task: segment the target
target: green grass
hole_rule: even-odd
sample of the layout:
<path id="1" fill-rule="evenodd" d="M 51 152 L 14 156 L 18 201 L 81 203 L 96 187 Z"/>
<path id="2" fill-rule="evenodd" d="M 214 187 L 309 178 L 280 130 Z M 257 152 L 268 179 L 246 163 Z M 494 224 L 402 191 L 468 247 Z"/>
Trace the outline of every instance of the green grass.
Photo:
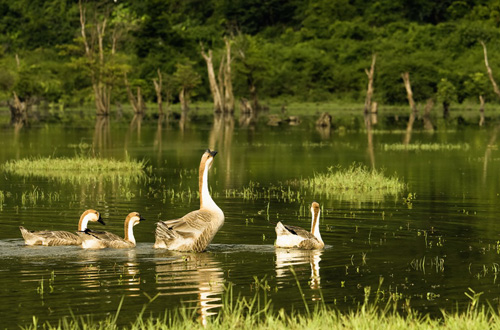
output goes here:
<path id="1" fill-rule="evenodd" d="M 381 170 L 369 169 L 364 165 L 354 164 L 345 170 L 339 167 L 329 167 L 326 173 L 316 173 L 313 177 L 300 180 L 299 184 L 303 187 L 313 192 L 313 194 L 325 195 L 328 197 L 351 200 L 370 200 L 383 199 L 383 195 L 397 195 L 406 189 L 406 185 L 395 176 L 389 177 L 385 176 Z"/>
<path id="2" fill-rule="evenodd" d="M 123 182 L 136 181 L 144 177 L 145 161 L 127 160 L 123 161 L 111 159 L 78 156 L 73 158 L 28 158 L 24 159 L 7 161 L 2 167 L 4 171 L 18 175 L 27 176 L 45 177 L 46 178 L 74 183 L 80 183 L 93 182 L 105 180 Z"/>
<path id="3" fill-rule="evenodd" d="M 147 304 L 139 311 L 136 320 L 125 326 L 119 323 L 122 300 L 118 306 L 116 314 L 99 321 L 93 320 L 92 316 L 76 316 L 64 317 L 54 323 L 47 322 L 40 324 L 35 316 L 32 323 L 20 328 L 27 330 L 43 329 L 52 330 L 75 330 L 86 329 L 90 330 L 139 329 L 242 329 L 355 329 L 363 330 L 380 329 L 491 329 L 500 327 L 500 317 L 498 311 L 491 306 L 487 307 L 479 304 L 480 293 L 476 293 L 470 289 L 465 294 L 471 299 L 468 308 L 461 312 L 457 311 L 451 312 L 442 311 L 441 315 L 432 317 L 428 314 L 422 314 L 415 311 L 406 305 L 402 308 L 391 299 L 386 305 L 377 304 L 378 291 L 373 302 L 369 301 L 371 288 L 367 287 L 365 291 L 365 300 L 363 304 L 348 312 L 342 312 L 319 303 L 314 307 L 303 312 L 287 312 L 283 309 L 275 310 L 270 299 L 263 298 L 258 292 L 253 298 L 233 297 L 232 290 L 226 290 L 222 305 L 218 313 L 201 321 L 196 309 L 181 305 L 158 316 L 146 315 Z M 150 301 L 156 300 L 155 296 Z"/>
<path id="4" fill-rule="evenodd" d="M 460 144 L 440 143 L 422 143 L 406 144 L 399 143 L 395 144 L 383 144 L 382 146 L 383 150 L 388 151 L 445 151 L 458 150 L 462 150 L 466 151 L 470 148 L 469 144 L 465 143 Z"/>
<path id="5" fill-rule="evenodd" d="M 279 184 L 277 185 L 272 185 L 268 187 L 262 186 L 259 182 L 250 181 L 248 186 L 243 187 L 238 189 L 226 189 L 225 194 L 226 198 L 236 197 L 238 198 L 242 198 L 245 200 L 268 199 L 275 199 L 279 201 L 286 202 L 295 202 L 303 200 L 304 195 L 301 191 L 291 187 L 292 186 Z"/>

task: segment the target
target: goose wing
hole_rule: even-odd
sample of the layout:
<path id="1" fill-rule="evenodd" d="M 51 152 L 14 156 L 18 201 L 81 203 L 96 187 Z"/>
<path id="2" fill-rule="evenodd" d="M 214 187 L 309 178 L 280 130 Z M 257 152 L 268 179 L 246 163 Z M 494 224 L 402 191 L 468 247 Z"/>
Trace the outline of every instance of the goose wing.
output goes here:
<path id="1" fill-rule="evenodd" d="M 38 244 L 43 245 L 51 245 L 49 246 L 58 245 L 77 245 L 81 243 L 81 241 L 77 235 L 70 232 L 64 231 L 50 231 L 46 230 L 40 231 L 32 231 L 28 230 L 21 226 L 20 228 L 22 235 L 26 242 L 34 245 Z"/>
<path id="2" fill-rule="evenodd" d="M 114 234 L 110 232 L 103 232 L 95 231 L 88 229 L 86 229 L 84 233 L 85 233 L 84 237 L 87 239 L 94 239 L 106 241 L 124 241 L 124 239 L 115 234 Z"/>
<path id="3" fill-rule="evenodd" d="M 302 237 L 306 239 L 316 239 L 315 236 L 308 231 L 302 228 L 297 226 L 285 225 L 283 223 L 283 227 L 285 231 L 286 229 L 286 234 L 290 234 Z"/>
<path id="4" fill-rule="evenodd" d="M 158 222 L 157 233 L 159 229 L 167 230 L 175 233 L 185 238 L 192 237 L 196 237 L 200 235 L 210 226 L 211 222 L 211 213 L 207 211 L 201 210 L 198 210 L 190 212 L 183 217 L 178 219 L 163 221 Z"/>

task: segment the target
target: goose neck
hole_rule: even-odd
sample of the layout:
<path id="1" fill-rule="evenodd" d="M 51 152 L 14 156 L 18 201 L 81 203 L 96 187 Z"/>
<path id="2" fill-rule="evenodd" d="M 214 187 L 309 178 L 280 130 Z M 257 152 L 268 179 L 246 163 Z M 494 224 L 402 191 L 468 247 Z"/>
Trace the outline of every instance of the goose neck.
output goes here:
<path id="1" fill-rule="evenodd" d="M 312 217 L 311 230 L 311 234 L 313 234 L 319 241 L 323 242 L 321 237 L 319 227 L 320 211 L 318 210 L 317 212 L 313 212 Z"/>
<path id="2" fill-rule="evenodd" d="M 136 242 L 133 231 L 134 223 L 128 219 L 127 220 L 125 223 L 124 234 L 124 239 L 129 242 L 133 243 L 135 246 Z"/>
<path id="3" fill-rule="evenodd" d="M 78 230 L 79 231 L 85 231 L 85 228 L 86 230 L 88 225 L 89 219 L 87 218 L 91 215 L 88 214 L 84 216 L 82 215 L 79 221 Z"/>
<path id="4" fill-rule="evenodd" d="M 207 162 L 201 164 L 200 168 L 199 179 L 200 206 L 200 208 L 212 208 L 217 207 L 210 194 L 208 184 L 208 166 L 209 166 Z"/>

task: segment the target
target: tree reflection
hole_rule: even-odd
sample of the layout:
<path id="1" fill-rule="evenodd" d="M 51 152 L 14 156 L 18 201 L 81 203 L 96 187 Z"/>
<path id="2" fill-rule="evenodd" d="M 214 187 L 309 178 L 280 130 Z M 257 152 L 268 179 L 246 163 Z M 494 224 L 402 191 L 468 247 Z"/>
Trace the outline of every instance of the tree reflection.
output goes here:
<path id="1" fill-rule="evenodd" d="M 96 149 L 101 150 L 109 148 L 111 146 L 111 142 L 110 121 L 109 116 L 96 116 L 96 122 L 94 131 L 93 142 L 93 148 Z"/>

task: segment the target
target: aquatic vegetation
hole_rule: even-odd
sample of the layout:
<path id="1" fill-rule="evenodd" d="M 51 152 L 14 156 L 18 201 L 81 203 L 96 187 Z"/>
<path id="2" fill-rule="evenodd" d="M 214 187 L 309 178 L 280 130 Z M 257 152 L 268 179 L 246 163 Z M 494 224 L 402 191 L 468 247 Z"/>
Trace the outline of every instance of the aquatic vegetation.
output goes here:
<path id="1" fill-rule="evenodd" d="M 394 144 L 382 144 L 383 150 L 388 151 L 443 151 L 462 150 L 464 151 L 469 150 L 470 146 L 466 143 L 453 144 L 449 143 L 415 143 L 409 144 L 398 143 Z"/>
<path id="2" fill-rule="evenodd" d="M 266 187 L 262 186 L 259 182 L 250 181 L 248 186 L 237 189 L 226 189 L 225 194 L 226 198 L 235 197 L 242 198 L 246 200 L 267 199 L 277 199 L 278 201 L 289 202 L 295 202 L 303 200 L 304 194 L 301 189 L 292 188 L 290 185 L 285 185 L 281 184 L 273 185 Z M 269 203 L 267 209 L 267 214 L 269 214 Z"/>
<path id="3" fill-rule="evenodd" d="M 372 200 L 383 199 L 384 195 L 396 195 L 406 189 L 406 184 L 402 183 L 396 176 L 388 177 L 384 176 L 383 172 L 375 169 L 368 169 L 366 166 L 354 164 L 345 170 L 338 167 L 329 167 L 326 173 L 315 173 L 313 177 L 300 180 L 299 185 L 311 191 L 315 194 L 319 194 L 340 199 L 353 200 Z"/>
<path id="4" fill-rule="evenodd" d="M 57 323 L 53 324 L 48 322 L 40 324 L 37 318 L 33 316 L 32 324 L 20 327 L 26 330 L 43 328 L 49 330 L 68 330 L 87 329 L 91 330 L 118 329 L 198 329 L 308 329 L 442 329 L 488 329 L 497 328 L 500 324 L 500 315 L 492 306 L 486 307 L 480 303 L 481 292 L 477 292 L 470 288 L 465 294 L 470 300 L 467 310 L 450 312 L 443 310 L 441 315 L 433 316 L 416 312 L 406 303 L 402 309 L 393 297 L 384 305 L 378 304 L 379 290 L 375 293 L 374 302 L 370 300 L 370 287 L 365 287 L 365 301 L 356 309 L 346 312 L 331 308 L 320 302 L 313 308 L 307 308 L 304 314 L 296 311 L 289 313 L 282 309 L 278 310 L 273 309 L 272 301 L 265 295 L 269 289 L 264 282 L 256 281 L 255 285 L 256 295 L 252 298 L 238 297 L 234 298 L 231 289 L 226 292 L 220 312 L 212 317 L 204 318 L 198 315 L 195 308 L 191 308 L 184 304 L 159 316 L 147 315 L 147 303 L 138 313 L 136 320 L 126 326 L 120 325 L 119 320 L 120 311 L 123 303 L 123 297 L 118 307 L 116 314 L 99 321 L 93 320 L 92 316 L 70 316 L 61 318 Z M 440 296 L 428 291 L 427 298 L 431 300 Z M 146 295 L 150 302 L 157 298 Z"/>
<path id="5" fill-rule="evenodd" d="M 2 167 L 4 171 L 18 175 L 30 177 L 32 176 L 47 178 L 64 182 L 77 183 L 97 182 L 106 180 L 123 183 L 136 182 L 146 176 L 144 171 L 147 162 L 127 159 L 123 161 L 111 159 L 78 156 L 73 158 L 29 158 L 7 161 Z"/>

